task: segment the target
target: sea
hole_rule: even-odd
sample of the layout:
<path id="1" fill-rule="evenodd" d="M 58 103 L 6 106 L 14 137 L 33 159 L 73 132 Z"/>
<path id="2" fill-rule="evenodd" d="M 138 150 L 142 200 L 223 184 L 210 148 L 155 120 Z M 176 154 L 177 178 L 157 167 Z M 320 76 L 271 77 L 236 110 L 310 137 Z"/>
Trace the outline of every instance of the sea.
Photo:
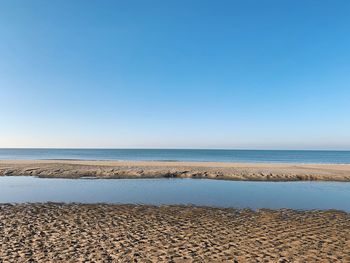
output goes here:
<path id="1" fill-rule="evenodd" d="M 176 162 L 180 161 L 203 162 L 228 162 L 251 163 L 316 163 L 325 164 L 329 163 L 338 164 L 350 164 L 350 151 L 297 150 L 240 150 L 206 149 L 51 149 L 44 149 L 40 148 L 32 149 L 10 149 L 0 149 L 0 160 L 31 160 L 35 159 L 50 160 L 108 160 L 123 161 L 127 160 L 146 161 L 171 161 Z"/>

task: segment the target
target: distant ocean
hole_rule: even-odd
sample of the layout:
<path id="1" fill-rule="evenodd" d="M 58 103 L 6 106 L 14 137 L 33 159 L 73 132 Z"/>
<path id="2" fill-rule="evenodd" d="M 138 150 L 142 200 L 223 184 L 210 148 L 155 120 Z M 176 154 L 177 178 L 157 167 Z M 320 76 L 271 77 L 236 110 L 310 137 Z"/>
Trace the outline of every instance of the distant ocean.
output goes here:
<path id="1" fill-rule="evenodd" d="M 34 159 L 44 159 L 81 160 L 126 160 L 165 161 L 222 162 L 245 162 L 268 163 L 327 163 L 350 164 L 350 151 L 320 151 L 298 150 L 204 150 L 200 149 L 196 150 L 186 149 L 0 149 L 0 160 L 8 160 L 12 159 L 17 160 L 23 159 L 27 160 Z"/>

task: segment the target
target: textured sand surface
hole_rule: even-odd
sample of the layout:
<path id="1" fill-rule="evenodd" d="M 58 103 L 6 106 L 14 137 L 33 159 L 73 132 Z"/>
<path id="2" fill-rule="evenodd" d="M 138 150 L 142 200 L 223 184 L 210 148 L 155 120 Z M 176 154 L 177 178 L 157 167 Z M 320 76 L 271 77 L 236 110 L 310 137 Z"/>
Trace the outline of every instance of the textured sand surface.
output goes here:
<path id="1" fill-rule="evenodd" d="M 44 204 L 0 205 L 0 262 L 350 262 L 350 214 L 337 211 L 325 211 L 261 210 L 257 211 L 183 206 L 166 206 L 102 205 L 54 204 Z"/>
<path id="2" fill-rule="evenodd" d="M 250 180 L 273 181 L 321 180 L 324 181 L 350 181 L 350 165 L 332 164 L 265 164 L 198 162 L 156 162 L 118 161 L 62 161 L 50 160 L 8 161 L 0 160 L 0 176 L 16 176 L 21 175 L 45 177 L 53 177 L 76 178 L 90 176 L 104 178 L 149 178 L 168 177 L 191 178 L 207 178 L 233 180 Z"/>

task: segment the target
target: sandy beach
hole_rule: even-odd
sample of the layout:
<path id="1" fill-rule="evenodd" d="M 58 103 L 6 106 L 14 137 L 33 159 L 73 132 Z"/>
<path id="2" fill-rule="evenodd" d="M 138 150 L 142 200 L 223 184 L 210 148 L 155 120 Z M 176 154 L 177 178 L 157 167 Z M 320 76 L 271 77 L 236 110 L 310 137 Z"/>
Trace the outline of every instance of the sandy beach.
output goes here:
<path id="1" fill-rule="evenodd" d="M 250 163 L 230 163 L 208 162 L 170 162 L 136 161 L 83 161 L 61 160 L 0 160 L 0 176 L 30 176 L 64 178 L 94 177 L 103 178 L 160 178 L 164 177 L 189 178 L 200 178 L 234 180 L 275 181 L 292 181 L 309 180 L 332 181 L 350 181 L 350 164 L 294 164 Z"/>
<path id="2" fill-rule="evenodd" d="M 49 203 L 45 204 L 0 205 L 0 262 L 350 262 L 350 214 L 337 211 L 325 211 L 261 210 L 257 211 L 185 206 L 165 206 L 103 205 L 59 204 Z"/>
<path id="3" fill-rule="evenodd" d="M 301 211 L 287 209 L 277 210 L 262 209 L 258 210 L 172 205 L 163 206 L 116 204 L 32 203 L 34 204 L 0 204 L 0 263 L 5 262 L 350 262 L 350 213 L 335 210 L 323 211 L 317 210 Z M 320 164 L 253 164 L 231 163 L 159 162 L 74 161 L 54 160 L 20 161 L 0 161 L 0 176 L 28 176 L 68 178 L 94 177 L 101 178 L 157 178 L 168 177 L 191 178 L 205 178 L 229 180 L 285 181 L 305 180 L 350 181 L 350 165 Z"/>

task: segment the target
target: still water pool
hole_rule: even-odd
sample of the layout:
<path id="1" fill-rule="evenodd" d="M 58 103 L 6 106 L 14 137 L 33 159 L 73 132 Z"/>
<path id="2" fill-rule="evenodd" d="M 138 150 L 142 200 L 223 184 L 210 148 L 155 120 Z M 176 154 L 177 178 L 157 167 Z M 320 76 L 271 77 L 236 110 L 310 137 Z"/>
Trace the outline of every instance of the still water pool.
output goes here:
<path id="1" fill-rule="evenodd" d="M 197 179 L 47 179 L 21 176 L 19 177 L 0 177 L 0 203 L 52 202 L 108 203 L 151 204 L 155 205 L 166 204 L 188 204 L 223 207 L 250 208 L 255 209 L 262 208 L 323 209 L 336 209 L 350 212 L 350 183 L 326 182 L 249 182 Z"/>

